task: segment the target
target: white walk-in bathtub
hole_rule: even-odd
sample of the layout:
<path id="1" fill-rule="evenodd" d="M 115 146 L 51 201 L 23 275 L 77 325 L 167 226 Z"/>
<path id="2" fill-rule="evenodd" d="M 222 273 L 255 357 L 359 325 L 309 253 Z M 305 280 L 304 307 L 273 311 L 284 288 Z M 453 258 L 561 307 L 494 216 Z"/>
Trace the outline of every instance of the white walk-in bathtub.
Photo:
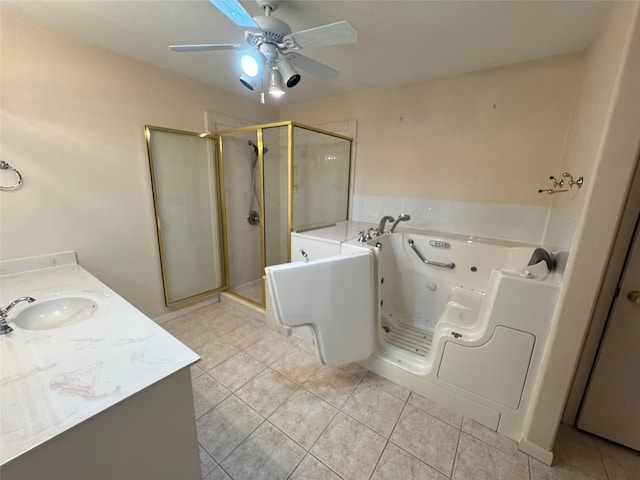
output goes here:
<path id="1" fill-rule="evenodd" d="M 312 332 L 320 360 L 332 367 L 352 360 L 387 378 L 518 440 L 540 364 L 559 291 L 559 275 L 548 270 L 545 262 L 527 266 L 536 247 L 497 241 L 483 241 L 467 237 L 415 233 L 394 233 L 380 236 L 365 244 L 353 241 L 340 244 L 339 255 L 318 259 L 313 258 L 313 244 L 308 245 L 304 253 L 308 261 L 267 268 L 267 279 L 275 316 L 283 326 L 306 327 Z"/>

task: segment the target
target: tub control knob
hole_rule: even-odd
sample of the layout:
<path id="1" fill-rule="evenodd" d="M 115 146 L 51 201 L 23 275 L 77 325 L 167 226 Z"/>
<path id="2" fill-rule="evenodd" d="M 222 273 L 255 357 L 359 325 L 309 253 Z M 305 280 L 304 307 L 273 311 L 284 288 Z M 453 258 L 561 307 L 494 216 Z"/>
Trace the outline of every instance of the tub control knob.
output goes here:
<path id="1" fill-rule="evenodd" d="M 640 304 L 640 291 L 638 290 L 633 290 L 628 293 L 627 298 L 632 302 L 636 304 Z"/>

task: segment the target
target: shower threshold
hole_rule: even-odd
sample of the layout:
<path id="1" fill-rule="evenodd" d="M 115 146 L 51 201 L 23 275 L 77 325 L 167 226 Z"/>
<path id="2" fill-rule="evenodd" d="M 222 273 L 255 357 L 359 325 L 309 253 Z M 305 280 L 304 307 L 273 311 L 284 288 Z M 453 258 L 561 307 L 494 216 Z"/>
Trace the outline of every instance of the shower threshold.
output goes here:
<path id="1" fill-rule="evenodd" d="M 257 280 L 250 281 L 243 284 L 237 285 L 230 288 L 230 292 L 236 295 L 244 298 L 250 302 L 259 305 L 263 305 L 262 284 L 262 279 L 255 279 Z"/>

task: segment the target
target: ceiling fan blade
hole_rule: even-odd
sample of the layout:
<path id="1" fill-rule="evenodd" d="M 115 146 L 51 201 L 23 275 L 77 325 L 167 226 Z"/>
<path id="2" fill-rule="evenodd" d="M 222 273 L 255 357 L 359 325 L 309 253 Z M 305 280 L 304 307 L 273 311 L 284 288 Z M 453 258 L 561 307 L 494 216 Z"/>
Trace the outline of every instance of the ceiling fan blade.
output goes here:
<path id="1" fill-rule="evenodd" d="M 358 41 L 358 32 L 349 22 L 345 21 L 338 22 L 293 33 L 284 36 L 283 41 L 286 48 L 299 48 L 320 47 L 351 43 Z"/>
<path id="2" fill-rule="evenodd" d="M 250 28 L 259 28 L 255 21 L 253 19 L 246 11 L 237 0 L 208 0 L 237 25 Z"/>
<path id="3" fill-rule="evenodd" d="M 289 52 L 284 54 L 291 63 L 295 66 L 314 76 L 323 80 L 333 80 L 340 72 L 328 66 L 296 52 Z"/>
<path id="4" fill-rule="evenodd" d="M 228 50 L 238 50 L 244 47 L 244 45 L 236 44 L 197 44 L 195 45 L 173 45 L 169 46 L 169 50 L 177 52 L 205 51 Z"/>

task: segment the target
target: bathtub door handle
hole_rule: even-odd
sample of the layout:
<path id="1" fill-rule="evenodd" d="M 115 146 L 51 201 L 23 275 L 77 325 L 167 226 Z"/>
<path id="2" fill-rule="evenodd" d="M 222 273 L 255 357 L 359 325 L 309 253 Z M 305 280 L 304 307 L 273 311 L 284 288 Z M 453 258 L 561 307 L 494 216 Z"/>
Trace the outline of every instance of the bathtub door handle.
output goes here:
<path id="1" fill-rule="evenodd" d="M 409 245 L 424 264 L 453 269 L 455 267 L 455 263 L 451 262 L 449 263 L 445 263 L 429 260 L 424 258 L 424 257 L 417 248 L 414 244 L 414 242 L 412 239 L 408 239 L 408 243 Z"/>

